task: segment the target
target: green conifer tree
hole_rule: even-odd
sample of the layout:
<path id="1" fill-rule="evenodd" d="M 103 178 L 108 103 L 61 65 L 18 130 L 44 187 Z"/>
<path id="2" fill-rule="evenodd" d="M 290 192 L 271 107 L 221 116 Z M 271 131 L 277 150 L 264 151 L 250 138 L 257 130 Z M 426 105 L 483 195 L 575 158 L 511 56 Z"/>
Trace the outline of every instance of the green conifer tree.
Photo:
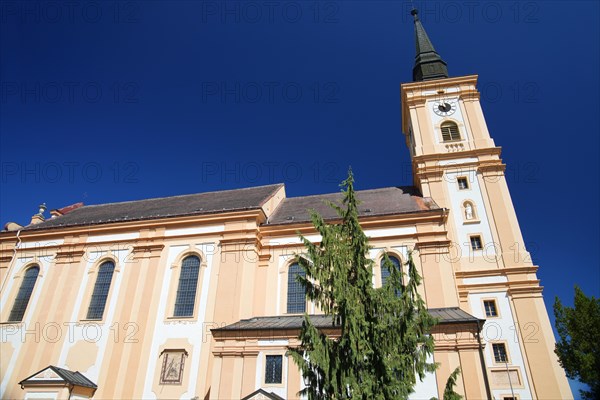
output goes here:
<path id="1" fill-rule="evenodd" d="M 589 297 L 577 286 L 575 286 L 574 307 L 564 306 L 558 297 L 555 298 L 554 309 L 556 320 L 555 324 L 560 338 L 555 347 L 555 353 L 559 356 L 559 361 L 569 378 L 576 379 L 588 385 L 589 390 L 580 389 L 580 394 L 583 399 L 596 400 L 600 399 L 600 349 L 598 345 L 600 341 L 600 299 L 593 296 Z"/>
<path id="2" fill-rule="evenodd" d="M 445 388 L 443 396 L 443 400 L 462 400 L 462 396 L 454 391 L 454 388 L 456 385 L 458 377 L 460 374 L 460 367 L 457 367 L 451 374 L 448 379 Z"/>
<path id="3" fill-rule="evenodd" d="M 340 223 L 328 224 L 315 212 L 311 212 L 313 225 L 322 237 L 321 243 L 315 245 L 302 236 L 307 255 L 297 258 L 306 275 L 297 278 L 305 287 L 308 298 L 327 315 L 331 316 L 332 326 L 339 328 L 339 336 L 328 337 L 317 329 L 306 314 L 299 337 L 301 346 L 289 350 L 308 385 L 301 393 L 307 395 L 309 400 L 326 399 L 407 399 L 416 383 L 417 375 L 422 379 L 426 372 L 434 371 L 436 365 L 427 361 L 434 348 L 433 338 L 428 334 L 436 321 L 428 312 L 417 290 L 421 280 L 410 254 L 407 261 L 408 273 L 407 277 L 385 256 L 384 266 L 390 270 L 390 276 L 383 288 L 375 289 L 372 284 L 373 262 L 368 256 L 369 249 L 368 240 L 359 223 L 358 202 L 355 195 L 352 171 L 343 183 L 343 205 L 330 203 L 341 219 Z"/>

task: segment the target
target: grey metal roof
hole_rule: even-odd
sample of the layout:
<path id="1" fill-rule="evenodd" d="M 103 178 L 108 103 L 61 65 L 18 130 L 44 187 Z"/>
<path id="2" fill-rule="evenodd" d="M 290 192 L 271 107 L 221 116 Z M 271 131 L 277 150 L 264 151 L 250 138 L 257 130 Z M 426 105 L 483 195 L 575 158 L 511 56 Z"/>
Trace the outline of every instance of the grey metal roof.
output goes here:
<path id="1" fill-rule="evenodd" d="M 265 203 L 283 184 L 270 185 L 240 189 L 193 194 L 133 201 L 83 206 L 58 217 L 52 218 L 38 224 L 26 226 L 23 230 L 30 231 L 75 226 L 82 226 L 193 215 L 212 214 L 221 212 L 260 209 Z M 360 202 L 359 213 L 360 217 L 376 216 L 434 210 L 440 209 L 432 199 L 421 197 L 415 187 L 389 187 L 378 189 L 357 191 L 356 196 Z M 341 204 L 343 194 L 340 192 L 327 194 L 289 198 L 284 198 L 265 225 L 287 224 L 310 221 L 309 209 L 313 209 L 326 219 L 338 219 L 336 212 L 325 201 Z"/>
<path id="2" fill-rule="evenodd" d="M 87 378 L 84 375 L 77 371 L 74 372 L 69 370 L 50 365 L 47 367 L 33 374 L 27 378 L 18 383 L 21 385 L 36 385 L 55 384 L 58 382 L 54 380 L 29 380 L 37 375 L 43 371 L 47 369 L 51 369 L 67 383 L 78 386 L 88 387 L 90 388 L 97 389 L 97 385 Z"/>
<path id="3" fill-rule="evenodd" d="M 440 324 L 446 324 L 472 322 L 484 321 L 466 312 L 458 307 L 449 307 L 447 308 L 433 308 L 428 310 L 431 315 L 440 320 Z"/>
<path id="4" fill-rule="evenodd" d="M 232 324 L 220 328 L 212 329 L 214 331 L 225 331 L 248 330 L 280 330 L 297 329 L 301 328 L 304 319 L 304 315 L 287 315 L 285 316 L 256 317 L 248 319 L 244 319 Z M 318 328 L 334 327 L 331 316 L 321 315 L 310 315 L 311 322 Z"/>
<path id="5" fill-rule="evenodd" d="M 70 226 L 89 225 L 182 216 L 208 214 L 222 212 L 247 210 L 260 208 L 283 184 L 270 185 L 241 189 L 211 192 L 115 203 L 85 206 L 76 209 L 64 215 L 49 219 L 41 223 L 25 227 L 24 230 L 37 230 Z"/>
<path id="6" fill-rule="evenodd" d="M 247 331 L 254 330 L 292 330 L 301 328 L 304 317 L 303 315 L 287 315 L 283 316 L 256 317 L 248 319 L 244 319 L 237 322 L 220 328 L 212 329 L 212 331 L 239 331 L 243 330 Z M 435 308 L 427 310 L 432 316 L 439 319 L 439 324 L 468 323 L 475 323 L 479 321 L 484 321 L 473 316 L 457 307 L 452 307 L 448 308 Z M 335 328 L 332 322 L 332 317 L 325 315 L 310 315 L 310 319 L 314 326 L 318 328 Z"/>
<path id="7" fill-rule="evenodd" d="M 365 217 L 433 210 L 439 208 L 432 199 L 421 197 L 415 187 L 389 187 L 378 189 L 357 191 L 356 196 L 359 201 L 359 216 Z M 327 205 L 327 201 L 341 204 L 343 194 L 339 192 L 330 194 L 286 198 L 269 218 L 267 222 L 268 225 L 285 224 L 310 221 L 309 209 L 314 209 L 325 219 L 339 218 L 334 209 Z"/>

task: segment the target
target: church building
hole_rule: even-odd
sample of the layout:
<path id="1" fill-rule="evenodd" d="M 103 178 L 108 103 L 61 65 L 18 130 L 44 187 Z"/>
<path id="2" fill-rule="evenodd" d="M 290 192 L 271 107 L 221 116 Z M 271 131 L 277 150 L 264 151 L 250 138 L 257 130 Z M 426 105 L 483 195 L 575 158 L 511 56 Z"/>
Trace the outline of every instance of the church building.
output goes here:
<path id="1" fill-rule="evenodd" d="M 303 272 L 293 257 L 304 250 L 298 232 L 317 244 L 321 240 L 311 224 L 308 209 L 316 210 L 328 221 L 335 222 L 338 216 L 323 200 L 340 202 L 341 193 L 287 198 L 283 183 L 232 190 L 96 205 L 75 204 L 45 213 L 44 205 L 27 226 L 9 222 L 0 234 L 0 399 L 298 399 L 305 382 L 287 349 L 299 344 L 298 336 L 304 313 L 310 314 L 315 325 L 327 334 L 336 335 L 336 327 L 309 301 L 295 277 Z M 456 367 L 462 368 L 455 390 L 468 399 L 568 399 L 573 397 L 554 350 L 555 342 L 535 266 L 525 246 L 505 177 L 501 153 L 489 133 L 480 102 L 476 75 L 449 77 L 446 64 L 435 49 L 413 9 L 416 43 L 416 55 L 412 82 L 400 85 L 402 128 L 412 161 L 413 186 L 358 191 L 361 224 L 372 245 L 369 255 L 375 263 L 373 285 L 380 288 L 390 274 L 381 264 L 384 254 L 404 269 L 410 250 L 423 281 L 420 291 L 431 314 L 440 321 L 432 330 L 436 348 L 432 358 L 440 367 L 417 384 L 411 399 L 442 398 L 447 378 Z"/>

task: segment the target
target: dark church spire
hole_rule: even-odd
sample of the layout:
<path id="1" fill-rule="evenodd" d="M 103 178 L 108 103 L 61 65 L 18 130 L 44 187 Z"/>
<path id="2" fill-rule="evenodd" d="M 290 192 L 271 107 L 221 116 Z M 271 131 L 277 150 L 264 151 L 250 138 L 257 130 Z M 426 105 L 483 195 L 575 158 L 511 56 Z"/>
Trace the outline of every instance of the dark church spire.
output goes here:
<path id="1" fill-rule="evenodd" d="M 416 50 L 415 65 L 413 69 L 413 81 L 420 81 L 437 79 L 448 78 L 447 66 L 440 56 L 435 50 L 418 16 L 418 11 L 414 8 L 411 12 L 414 18 L 416 42 Z"/>

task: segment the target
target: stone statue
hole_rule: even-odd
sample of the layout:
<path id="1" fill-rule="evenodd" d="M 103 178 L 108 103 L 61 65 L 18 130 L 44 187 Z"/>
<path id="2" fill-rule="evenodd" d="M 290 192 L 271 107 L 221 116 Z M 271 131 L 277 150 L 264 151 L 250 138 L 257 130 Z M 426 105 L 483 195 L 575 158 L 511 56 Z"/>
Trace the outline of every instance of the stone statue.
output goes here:
<path id="1" fill-rule="evenodd" d="M 465 212 L 467 221 L 468 220 L 472 220 L 473 218 L 473 209 L 470 203 L 467 203 L 465 207 Z"/>

